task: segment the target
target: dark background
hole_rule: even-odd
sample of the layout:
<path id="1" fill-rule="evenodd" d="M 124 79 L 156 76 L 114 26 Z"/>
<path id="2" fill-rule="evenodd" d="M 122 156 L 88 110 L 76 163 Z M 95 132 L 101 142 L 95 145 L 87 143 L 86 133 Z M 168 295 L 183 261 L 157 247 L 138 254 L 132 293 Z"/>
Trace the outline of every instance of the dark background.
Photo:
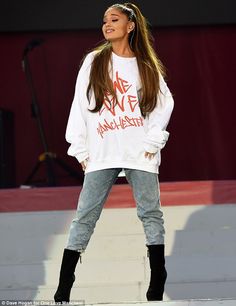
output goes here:
<path id="1" fill-rule="evenodd" d="M 116 3 L 115 1 L 93 0 L 33 0 L 23 0 L 19 1 L 15 0 L 2 0 L 0 8 L 0 31 L 11 31 L 15 32 L 22 31 L 76 30 L 83 29 L 96 29 L 101 26 L 103 13 L 109 5 Z M 139 6 L 144 16 L 146 16 L 152 26 L 161 26 L 212 25 L 231 24 L 236 22 L 236 15 L 235 17 L 236 5 L 235 0 L 181 0 L 177 1 L 173 0 L 141 0 L 132 2 Z M 121 4 L 129 1 L 120 1 Z"/>
<path id="2" fill-rule="evenodd" d="M 167 70 L 167 81 L 175 100 L 175 109 L 168 129 L 171 134 L 168 144 L 162 152 L 162 164 L 160 170 L 160 181 L 213 180 L 236 179 L 235 99 L 236 45 L 236 1 L 133 1 L 138 4 L 149 21 L 155 41 L 155 47 Z M 0 144 L 5 149 L 7 158 L 1 160 L 1 169 L 15 165 L 15 179 L 12 174 L 11 186 L 18 186 L 24 183 L 26 178 L 36 163 L 39 156 L 43 151 L 36 123 L 31 113 L 31 95 L 22 66 L 22 56 L 26 45 L 33 40 L 43 39 L 43 43 L 30 51 L 28 55 L 35 89 L 50 150 L 55 153 L 80 174 L 80 181 L 74 180 L 58 167 L 55 167 L 59 185 L 82 184 L 83 174 L 76 160 L 66 155 L 68 146 L 64 138 L 65 130 L 80 62 L 85 53 L 102 40 L 100 26 L 104 10 L 114 1 L 11 1 L 1 1 L 0 8 L 0 51 L 1 61 L 0 84 L 0 110 L 9 110 L 14 118 L 12 125 L 14 138 L 9 131 L 9 124 L 5 124 L 5 129 L 0 135 L 4 135 L 4 140 Z M 44 163 L 36 175 L 37 180 L 45 179 Z"/>

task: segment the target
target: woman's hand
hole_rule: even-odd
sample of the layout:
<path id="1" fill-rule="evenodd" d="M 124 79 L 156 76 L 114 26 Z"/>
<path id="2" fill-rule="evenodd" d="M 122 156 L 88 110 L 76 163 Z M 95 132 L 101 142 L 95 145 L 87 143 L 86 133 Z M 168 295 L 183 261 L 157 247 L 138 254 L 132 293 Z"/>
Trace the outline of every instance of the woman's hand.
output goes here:
<path id="1" fill-rule="evenodd" d="M 88 158 L 86 159 L 80 163 L 83 171 L 85 171 L 87 166 Z"/>
<path id="2" fill-rule="evenodd" d="M 153 159 L 153 157 L 157 154 L 155 153 L 145 152 L 145 158 L 148 158 L 149 160 Z"/>

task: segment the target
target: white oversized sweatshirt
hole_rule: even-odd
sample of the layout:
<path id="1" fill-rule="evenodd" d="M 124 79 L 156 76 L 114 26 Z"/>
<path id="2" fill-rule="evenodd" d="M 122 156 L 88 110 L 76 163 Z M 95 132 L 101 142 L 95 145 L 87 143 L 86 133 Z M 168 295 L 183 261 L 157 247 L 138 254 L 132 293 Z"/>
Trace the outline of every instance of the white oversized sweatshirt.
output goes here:
<path id="1" fill-rule="evenodd" d="M 70 144 L 68 151 L 69 155 L 76 157 L 79 162 L 88 159 L 85 173 L 110 168 L 128 168 L 157 173 L 160 163 L 160 151 L 164 146 L 168 138 L 169 134 L 166 130 L 173 108 L 174 102 L 171 94 L 164 80 L 160 76 L 160 91 L 156 108 L 144 119 L 141 114 L 139 106 L 139 91 L 141 86 L 136 58 L 125 58 L 112 53 L 112 62 L 110 74 L 116 91 L 118 101 L 115 103 L 114 99 L 109 95 L 105 96 L 103 106 L 99 112 L 95 113 L 90 112 L 89 109 L 93 109 L 95 105 L 95 101 L 93 92 L 89 103 L 86 93 L 89 81 L 91 64 L 94 58 L 95 52 L 91 52 L 86 57 L 82 65 L 78 74 L 73 102 L 71 108 L 66 131 L 66 139 Z M 150 160 L 145 157 L 145 152 L 156 153 L 153 159 Z"/>

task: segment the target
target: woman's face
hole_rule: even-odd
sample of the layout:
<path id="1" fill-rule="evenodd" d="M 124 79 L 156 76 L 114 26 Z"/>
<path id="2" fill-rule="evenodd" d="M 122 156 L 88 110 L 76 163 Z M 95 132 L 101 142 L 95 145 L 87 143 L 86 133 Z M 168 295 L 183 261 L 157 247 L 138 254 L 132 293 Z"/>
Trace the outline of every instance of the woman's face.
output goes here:
<path id="1" fill-rule="evenodd" d="M 104 15 L 102 28 L 103 34 L 106 40 L 113 42 L 118 40 L 127 39 L 128 42 L 128 34 L 132 29 L 133 25 L 133 22 L 129 21 L 127 16 L 118 9 L 114 8 L 108 8 Z"/>

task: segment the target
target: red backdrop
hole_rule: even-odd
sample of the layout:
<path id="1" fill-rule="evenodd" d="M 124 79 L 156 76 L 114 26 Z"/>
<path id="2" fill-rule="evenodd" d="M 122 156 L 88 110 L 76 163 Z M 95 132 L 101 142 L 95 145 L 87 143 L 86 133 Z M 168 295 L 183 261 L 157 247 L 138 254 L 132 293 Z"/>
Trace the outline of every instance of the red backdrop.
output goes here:
<path id="1" fill-rule="evenodd" d="M 162 153 L 162 162 L 160 180 L 165 181 L 236 179 L 236 160 L 235 156 L 236 138 L 234 134 L 235 122 L 235 82 L 236 26 L 231 26 L 220 27 L 164 28 L 153 30 L 156 43 L 156 48 L 160 57 L 167 68 L 168 76 L 167 80 L 175 100 L 175 109 L 168 129 L 171 134 L 168 144 Z M 80 167 L 74 159 L 66 155 L 68 146 L 64 139 L 65 129 L 70 107 L 74 92 L 74 87 L 80 61 L 85 52 L 102 39 L 100 31 L 91 30 L 87 31 L 83 30 L 74 32 L 34 33 L 0 34 L 1 52 L 0 107 L 10 110 L 15 114 L 15 146 L 16 180 L 17 185 L 22 184 L 37 161 L 38 157 L 43 151 L 35 121 L 31 115 L 31 98 L 29 88 L 21 66 L 22 54 L 27 43 L 34 38 L 44 38 L 44 43 L 33 50 L 28 54 L 34 83 L 50 150 L 55 153 L 67 163 L 79 171 Z M 67 176 L 61 170 L 57 170 L 60 185 L 76 184 L 76 181 Z M 46 175 L 43 166 L 37 175 L 42 178 Z"/>

